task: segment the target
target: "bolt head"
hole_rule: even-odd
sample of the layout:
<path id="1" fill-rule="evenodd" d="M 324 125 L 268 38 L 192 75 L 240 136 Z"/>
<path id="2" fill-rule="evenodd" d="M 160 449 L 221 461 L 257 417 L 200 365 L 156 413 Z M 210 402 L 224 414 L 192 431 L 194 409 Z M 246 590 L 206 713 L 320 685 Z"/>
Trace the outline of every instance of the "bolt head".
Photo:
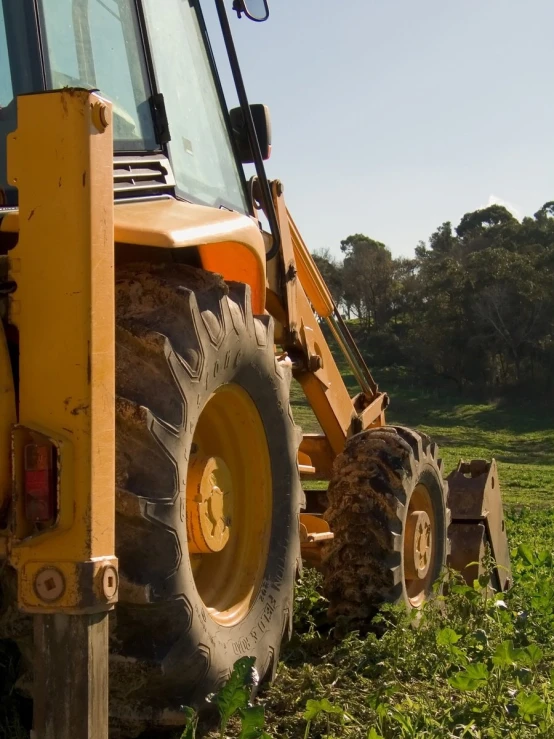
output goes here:
<path id="1" fill-rule="evenodd" d="M 51 567 L 47 567 L 39 571 L 35 579 L 34 586 L 35 591 L 38 597 L 45 602 L 50 603 L 57 601 L 65 593 L 65 579 L 63 575 L 57 568 Z"/>
<path id="2" fill-rule="evenodd" d="M 104 567 L 102 574 L 102 589 L 104 597 L 108 600 L 112 599 L 116 595 L 118 588 L 118 573 L 116 568 L 110 564 Z"/>
<path id="3" fill-rule="evenodd" d="M 103 133 L 108 127 L 110 123 L 110 115 L 108 107 L 103 102 L 96 102 L 91 105 L 91 114 L 92 122 L 98 132 Z"/>

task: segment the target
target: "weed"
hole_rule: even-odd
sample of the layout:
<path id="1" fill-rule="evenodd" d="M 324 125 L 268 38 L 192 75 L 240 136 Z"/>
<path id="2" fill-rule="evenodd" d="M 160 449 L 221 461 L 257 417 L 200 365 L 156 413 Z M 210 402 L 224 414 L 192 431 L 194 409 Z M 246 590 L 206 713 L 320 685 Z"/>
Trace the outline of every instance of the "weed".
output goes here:
<path id="1" fill-rule="evenodd" d="M 230 720 L 237 716 L 239 720 L 237 739 L 272 739 L 264 730 L 265 714 L 264 707 L 260 705 L 254 706 L 250 704 L 250 698 L 254 682 L 254 667 L 255 659 L 251 657 L 245 657 L 236 661 L 230 677 L 217 693 L 210 697 L 210 702 L 216 706 L 219 714 L 219 739 L 224 739 Z M 189 707 L 185 707 L 186 725 L 180 739 L 196 739 L 198 723 L 198 714 Z"/>
<path id="2" fill-rule="evenodd" d="M 327 623 L 327 602 L 321 593 L 321 588 L 322 580 L 321 575 L 317 570 L 305 568 L 303 572 L 301 581 L 296 589 L 294 607 L 294 626 L 295 632 L 305 634 L 316 634 L 318 628 Z"/>

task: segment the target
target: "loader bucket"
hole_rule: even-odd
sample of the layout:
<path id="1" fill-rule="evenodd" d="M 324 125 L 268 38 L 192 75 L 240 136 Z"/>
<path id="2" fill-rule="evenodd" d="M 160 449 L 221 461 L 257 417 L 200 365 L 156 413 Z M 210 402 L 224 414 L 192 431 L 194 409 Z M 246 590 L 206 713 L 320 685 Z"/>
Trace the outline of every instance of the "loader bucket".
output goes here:
<path id="1" fill-rule="evenodd" d="M 449 490 L 448 505 L 451 511 L 452 521 L 448 531 L 452 549 L 447 562 L 451 568 L 460 572 L 469 585 L 484 571 L 483 560 L 487 545 L 496 564 L 492 574 L 491 584 L 495 590 L 506 591 L 511 585 L 511 566 L 496 460 L 489 462 L 484 460 L 460 461 L 458 467 L 448 475 Z"/>

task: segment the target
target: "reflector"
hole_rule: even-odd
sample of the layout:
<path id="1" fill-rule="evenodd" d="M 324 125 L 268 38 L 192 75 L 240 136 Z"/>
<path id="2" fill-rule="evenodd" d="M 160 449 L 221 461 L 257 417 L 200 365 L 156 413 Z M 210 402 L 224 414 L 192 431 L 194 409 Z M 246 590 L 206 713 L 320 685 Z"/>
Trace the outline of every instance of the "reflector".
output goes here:
<path id="1" fill-rule="evenodd" d="M 56 492 L 52 477 L 52 447 L 47 445 L 27 444 L 24 453 L 25 465 L 24 478 L 25 512 L 26 518 L 31 522 L 49 522 L 55 517 Z"/>

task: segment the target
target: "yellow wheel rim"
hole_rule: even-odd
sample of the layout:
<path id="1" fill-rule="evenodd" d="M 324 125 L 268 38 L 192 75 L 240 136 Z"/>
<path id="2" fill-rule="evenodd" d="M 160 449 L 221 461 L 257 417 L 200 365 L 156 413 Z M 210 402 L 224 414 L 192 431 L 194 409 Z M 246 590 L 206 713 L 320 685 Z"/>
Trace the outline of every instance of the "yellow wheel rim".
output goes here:
<path id="1" fill-rule="evenodd" d="M 414 607 L 418 607 L 424 602 L 431 586 L 434 570 L 433 563 L 436 545 L 434 510 L 429 492 L 425 485 L 419 483 L 412 494 L 409 503 L 404 535 L 404 573 L 406 590 L 410 604 Z"/>
<path id="2" fill-rule="evenodd" d="M 201 413 L 194 435 L 187 477 L 186 519 L 189 554 L 196 587 L 211 618 L 224 626 L 233 626 L 246 616 L 258 593 L 263 578 L 270 540 L 272 511 L 272 486 L 270 456 L 263 424 L 252 398 L 239 385 L 229 384 L 221 387 L 211 396 Z"/>

